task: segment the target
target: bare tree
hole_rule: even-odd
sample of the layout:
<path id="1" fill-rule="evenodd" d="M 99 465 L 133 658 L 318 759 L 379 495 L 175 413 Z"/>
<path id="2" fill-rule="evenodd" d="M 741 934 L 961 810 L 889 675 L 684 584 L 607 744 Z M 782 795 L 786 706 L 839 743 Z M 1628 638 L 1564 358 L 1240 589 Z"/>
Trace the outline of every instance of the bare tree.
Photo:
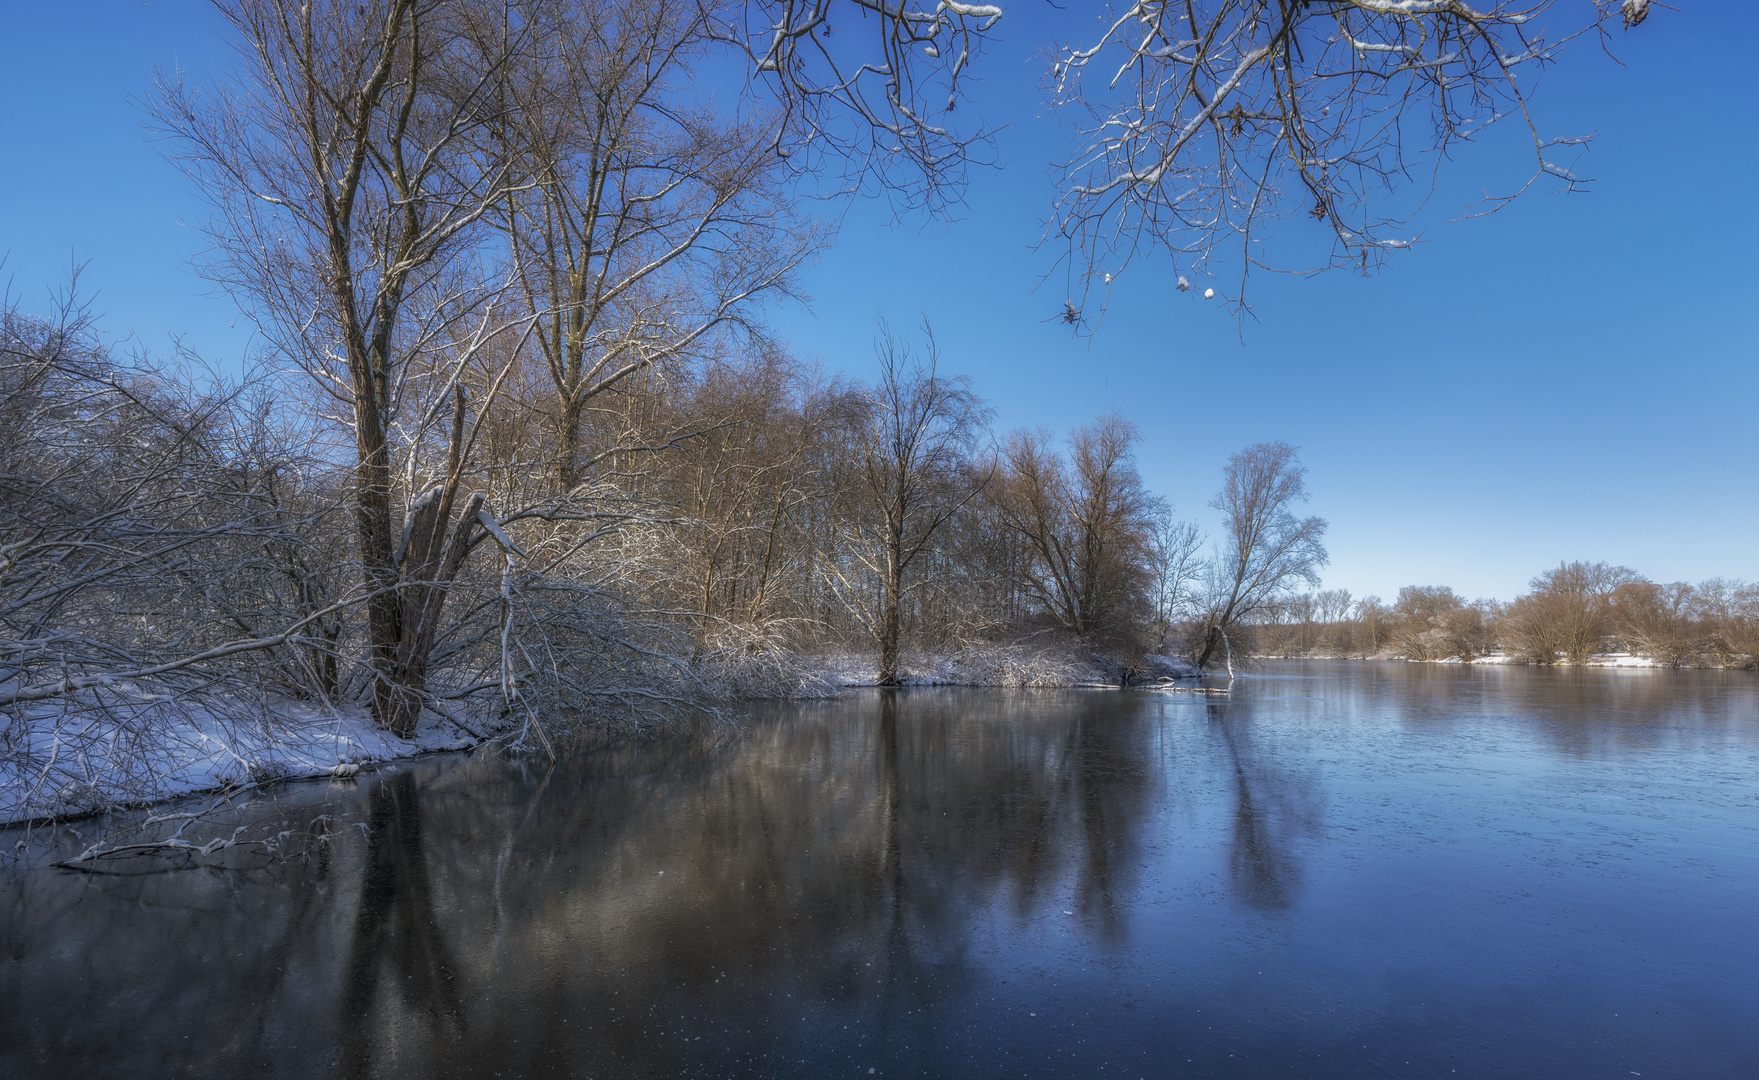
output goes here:
<path id="1" fill-rule="evenodd" d="M 1351 630 L 1350 647 L 1353 654 L 1360 656 L 1372 656 L 1378 653 L 1386 637 L 1389 618 L 1388 610 L 1378 595 L 1369 595 L 1356 602 L 1351 613 Z"/>
<path id="2" fill-rule="evenodd" d="M 1323 655 L 1348 655 L 1350 651 L 1351 615 L 1357 605 L 1348 589 L 1322 590 L 1315 595 L 1315 617 L 1318 633 L 1313 647 Z"/>
<path id="3" fill-rule="evenodd" d="M 997 508 L 1007 527 L 1025 540 L 1029 556 L 1016 572 L 1029 594 L 1064 630 L 1079 636 L 1116 633 L 1141 624 L 1136 620 L 1148 586 L 1151 532 L 1160 501 L 1146 491 L 1134 464 L 1133 448 L 1138 436 L 1132 424 L 1115 412 L 1070 433 L 1068 461 L 1056 452 L 1045 433 L 1014 432 L 1003 449 L 1006 473 L 997 493 Z"/>
<path id="4" fill-rule="evenodd" d="M 1720 664 L 1748 668 L 1759 667 L 1759 582 L 1745 582 L 1723 578 L 1713 578 L 1702 582 L 1695 588 L 1690 609 L 1691 618 L 1703 629 L 1706 640 L 1706 652 Z"/>
<path id="5" fill-rule="evenodd" d="M 253 770 L 254 700 L 269 695 L 333 702 L 349 677 L 338 661 L 352 632 L 343 590 L 328 570 L 338 548 L 329 539 L 344 518 L 335 469 L 305 431 L 278 418 L 257 384 L 198 378 L 178 365 L 118 354 L 104 344 L 71 293 L 53 317 L 39 320 L 0 302 L 0 821 L 76 812 L 177 793 L 166 779 L 190 763 L 220 753 Z"/>
<path id="6" fill-rule="evenodd" d="M 213 274 L 230 289 L 277 347 L 341 405 L 355 438 L 355 524 L 369 626 L 376 719 L 400 736 L 412 735 L 423 700 L 428 661 L 447 590 L 470 549 L 484 511 L 481 494 L 459 499 L 469 438 L 459 369 L 480 349 L 496 316 L 480 284 L 464 276 L 479 223 L 518 183 L 510 158 L 475 152 L 510 59 L 523 43 L 521 26 L 507 22 L 481 33 L 462 4 L 428 0 L 239 0 L 220 4 L 221 13 L 238 37 L 241 70 L 232 82 L 203 93 L 179 81 L 165 80 L 156 110 L 179 161 L 215 207 Z M 445 461 L 432 486 L 411 501 L 402 534 L 394 523 L 399 426 L 413 448 L 451 413 Z"/>
<path id="7" fill-rule="evenodd" d="M 795 215 L 781 188 L 786 169 L 772 151 L 768 119 L 720 115 L 707 90 L 691 91 L 694 68 L 713 55 L 716 29 L 727 14 L 720 5 L 642 5 L 593 0 L 533 2 L 518 3 L 536 44 L 520 55 L 501 91 L 514 103 L 488 133 L 490 146 L 514 157 L 530 183 L 509 189 L 499 219 L 507 230 L 520 296 L 539 330 L 532 336 L 555 394 L 556 477 L 564 493 L 582 482 L 581 414 L 591 401 L 651 366 L 674 366 L 721 328 L 754 332 L 753 308 L 771 295 L 789 293 L 792 271 L 820 240 L 819 231 Z"/>
<path id="8" fill-rule="evenodd" d="M 871 179 L 880 190 L 911 205 L 939 212 L 962 196 L 968 166 L 990 143 L 988 132 L 960 133 L 951 122 L 974 51 L 1003 16 L 1000 6 L 940 0 L 930 9 L 887 4 L 880 0 L 750 0 L 725 22 L 721 34 L 748 58 L 754 84 L 781 106 L 771 147 L 806 170 L 838 165 L 845 190 L 860 189 Z"/>
<path id="9" fill-rule="evenodd" d="M 1150 536 L 1149 554 L 1153 580 L 1154 624 L 1157 652 L 1166 653 L 1170 631 L 1187 612 L 1194 598 L 1194 586 L 1200 579 L 1205 567 L 1201 551 L 1205 539 L 1195 523 L 1177 521 L 1168 507 L 1155 519 Z"/>
<path id="10" fill-rule="evenodd" d="M 1230 629 L 1284 597 L 1299 583 L 1318 585 L 1318 569 L 1328 561 L 1322 541 L 1327 523 L 1318 517 L 1296 518 L 1291 509 L 1308 498 L 1304 482 L 1305 468 L 1299 464 L 1295 448 L 1281 442 L 1258 443 L 1234 454 L 1224 469 L 1224 485 L 1210 505 L 1223 514 L 1223 548 L 1212 563 L 1206 618 L 1198 664 L 1207 668 L 1219 648 L 1232 653 L 1227 637 Z"/>
<path id="11" fill-rule="evenodd" d="M 966 467 L 989 412 L 969 388 L 969 379 L 939 376 L 940 355 L 931 329 L 925 321 L 923 355 L 916 354 L 882 323 L 877 349 L 881 372 L 852 431 L 842 480 L 836 485 L 851 527 L 842 531 L 840 548 L 879 583 L 877 611 L 864 604 L 858 583 L 828 564 L 844 596 L 870 630 L 879 649 L 879 682 L 890 685 L 898 681 L 903 607 L 911 569 L 949 519 L 984 488 L 989 478 Z"/>
<path id="12" fill-rule="evenodd" d="M 1511 650 L 1533 662 L 1550 664 L 1560 657 L 1571 663 L 1581 663 L 1601 650 L 1614 629 L 1613 610 L 1614 598 L 1620 588 L 1642 582 L 1641 577 L 1626 567 L 1597 563 L 1573 562 L 1563 564 L 1532 579 L 1532 591 L 1511 604 L 1506 617 L 1505 631 Z"/>
<path id="13" fill-rule="evenodd" d="M 1701 654 L 1703 642 L 1690 616 L 1696 590 L 1688 583 L 1678 582 L 1662 585 L 1645 580 L 1624 583 L 1615 589 L 1610 599 L 1615 630 L 1627 647 L 1670 666 L 1680 666 Z"/>
<path id="14" fill-rule="evenodd" d="M 818 579 L 819 525 L 832 502 L 829 451 L 862 404 L 840 379 L 823 380 L 780 355 L 767 352 L 753 357 L 719 360 L 703 367 L 687 385 L 672 381 L 665 394 L 679 414 L 695 418 L 701 432 L 657 461 L 653 487 L 688 517 L 689 526 L 677 531 L 675 557 L 686 585 L 674 599 L 675 608 L 691 611 L 696 622 L 696 652 L 700 655 L 759 642 L 772 643 L 778 633 L 791 645 L 811 638 L 821 623 L 814 602 Z"/>
<path id="15" fill-rule="evenodd" d="M 1406 586 L 1401 589 L 1390 614 L 1391 628 L 1390 645 L 1407 658 L 1415 660 L 1452 659 L 1469 660 L 1488 651 L 1495 637 L 1498 608 L 1488 600 L 1468 603 L 1447 586 Z"/>
<path id="16" fill-rule="evenodd" d="M 1477 7 L 1457 0 L 1330 0 L 1320 3 L 1279 0 L 1134 0 L 1108 13 L 1095 37 L 1059 48 L 1050 75 L 1051 106 L 1083 118 L 1076 146 L 1062 166 L 1063 186 L 1056 202 L 1056 227 L 1067 242 L 1077 296 L 1107 285 L 1145 250 L 1171 255 L 1181 290 L 1191 287 L 1185 275 L 1211 277 L 1225 258 L 1239 269 L 1242 284 L 1232 299 L 1243 305 L 1245 274 L 1268 259 L 1261 248 L 1267 222 L 1302 212 L 1323 230 L 1317 265 L 1365 270 L 1413 242 L 1400 211 L 1383 206 L 1383 195 L 1423 160 L 1436 165 L 1460 144 L 1505 119 L 1522 126 L 1532 154 L 1529 176 L 1482 209 L 1493 209 L 1545 178 L 1570 191 L 1583 183 L 1562 155 L 1585 140 L 1545 136 L 1529 108 L 1534 76 L 1573 38 L 1592 32 L 1620 9 L 1628 28 L 1648 14 L 1648 0 L 1594 0 L 1591 19 L 1571 22 L 1551 0 L 1499 0 Z M 1554 13 L 1564 29 L 1548 37 L 1540 19 Z"/>

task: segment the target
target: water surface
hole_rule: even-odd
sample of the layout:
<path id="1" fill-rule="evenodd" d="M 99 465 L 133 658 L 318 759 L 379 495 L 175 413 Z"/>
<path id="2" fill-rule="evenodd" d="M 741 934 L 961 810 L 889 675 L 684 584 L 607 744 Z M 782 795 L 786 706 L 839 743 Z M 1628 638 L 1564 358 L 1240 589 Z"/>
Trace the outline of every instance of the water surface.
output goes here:
<path id="1" fill-rule="evenodd" d="M 1495 669 L 1337 662 L 1269 665 L 1226 700 L 1136 692 L 866 691 L 836 702 L 763 708 L 742 733 L 538 762 L 478 756 L 424 760 L 337 785 L 291 785 L 267 808 L 296 828 L 327 804 L 336 836 L 307 857 L 229 868 L 162 869 L 163 859 L 104 876 L 40 868 L 0 876 L 0 1073 L 7 1076 L 360 1077 L 1759 1077 L 1759 679 L 1748 673 Z"/>

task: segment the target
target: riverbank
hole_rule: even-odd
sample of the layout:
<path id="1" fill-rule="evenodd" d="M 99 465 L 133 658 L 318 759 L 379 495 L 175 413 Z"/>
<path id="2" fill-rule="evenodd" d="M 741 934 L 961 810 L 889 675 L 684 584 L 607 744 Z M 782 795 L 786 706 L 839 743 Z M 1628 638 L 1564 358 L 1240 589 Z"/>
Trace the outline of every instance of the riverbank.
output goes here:
<path id="1" fill-rule="evenodd" d="M 1351 656 L 1312 653 L 1306 654 L 1273 653 L 1253 654 L 1254 660 L 1313 660 L 1336 659 L 1454 665 L 1533 666 L 1645 669 L 1740 670 L 1752 670 L 1751 663 L 1715 664 L 1711 663 L 1671 662 L 1639 654 L 1616 652 L 1595 655 L 1580 663 L 1559 660 L 1550 665 L 1539 665 L 1523 657 L 1497 653 L 1466 658 L 1456 657 L 1419 659 L 1391 653 Z"/>
<path id="2" fill-rule="evenodd" d="M 1604 668 L 1667 668 L 1681 665 L 1668 664 L 1650 657 L 1627 653 L 1610 653 L 1593 656 L 1579 665 L 1561 661 L 1557 666 L 1574 666 Z M 1534 666 L 1522 658 L 1498 654 L 1474 658 L 1469 661 L 1462 661 L 1457 658 L 1434 661 L 1412 661 L 1417 662 L 1456 663 L 1467 662 L 1475 664 Z"/>
<path id="3" fill-rule="evenodd" d="M 483 708 L 467 716 L 424 711 L 414 738 L 402 740 L 376 726 L 364 705 L 328 705 L 263 695 L 255 698 L 195 693 L 176 695 L 117 684 L 52 706 L 37 706 L 18 728 L 0 764 L 0 825 L 70 818 L 271 781 L 355 775 L 361 769 L 432 753 L 472 749 L 517 733 L 518 719 L 496 718 Z M 981 644 L 905 657 L 900 683 L 909 687 L 1054 688 L 1137 685 L 1198 675 L 1188 662 L 1164 656 L 1129 657 L 1055 644 Z M 877 655 L 861 651 L 793 657 L 796 679 L 722 701 L 723 708 L 742 700 L 829 696 L 878 683 Z M 1655 670 L 1671 666 L 1647 657 L 1614 652 L 1594 657 L 1583 667 Z M 1409 663 L 1523 665 L 1519 657 L 1492 656 Z M 1355 659 L 1405 660 L 1386 656 Z"/>
<path id="4" fill-rule="evenodd" d="M 271 781 L 353 776 L 364 768 L 433 753 L 471 749 L 518 734 L 519 718 L 497 718 L 481 707 L 469 715 L 445 715 L 425 709 L 413 739 L 403 740 L 376 726 L 365 705 L 334 705 L 276 697 L 192 692 L 176 694 L 125 684 L 113 685 L 32 708 L 15 727 L 0 766 L 0 826 L 73 818 Z M 1055 644 L 978 645 L 905 657 L 902 685 L 920 687 L 1061 688 L 1146 682 L 1195 675 L 1191 665 L 1167 657 L 1127 657 Z M 769 698 L 826 697 L 879 682 L 875 653 L 839 652 L 790 658 L 791 678 L 734 690 L 719 706 Z"/>
<path id="5" fill-rule="evenodd" d="M 908 656 L 901 665 L 900 686 L 953 686 L 1006 688 L 1063 688 L 1094 685 L 1137 685 L 1162 679 L 1195 677 L 1198 669 L 1183 659 L 1154 655 L 1130 656 L 1092 649 L 1022 644 L 976 644 L 952 651 Z M 878 685 L 877 655 L 869 653 L 839 653 L 823 656 L 819 662 L 833 682 L 845 687 Z"/>
<path id="6" fill-rule="evenodd" d="M 9 726 L 7 751 L 0 759 L 0 826 L 77 817 L 276 780 L 348 776 L 377 763 L 478 746 L 497 733 L 490 718 L 477 717 L 473 723 L 424 710 L 414 738 L 403 740 L 374 724 L 365 705 L 327 705 L 266 695 L 249 699 L 237 694 L 167 693 L 115 683 L 98 693 L 82 693 L 31 709 Z"/>

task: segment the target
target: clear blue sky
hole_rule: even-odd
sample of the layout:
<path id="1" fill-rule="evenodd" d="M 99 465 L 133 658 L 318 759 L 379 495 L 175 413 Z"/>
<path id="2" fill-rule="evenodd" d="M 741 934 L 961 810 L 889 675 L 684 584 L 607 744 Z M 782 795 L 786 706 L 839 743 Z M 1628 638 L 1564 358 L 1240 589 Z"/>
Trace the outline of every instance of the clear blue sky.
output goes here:
<path id="1" fill-rule="evenodd" d="M 1214 528 L 1207 502 L 1227 454 L 1250 442 L 1279 438 L 1299 446 L 1310 469 L 1311 510 L 1331 520 L 1329 585 L 1389 597 L 1404 583 L 1449 583 L 1468 595 L 1512 598 L 1532 575 L 1564 558 L 1618 561 L 1660 580 L 1759 576 L 1759 466 L 1753 418 L 1759 395 L 1755 244 L 1759 237 L 1759 93 L 1746 47 L 1759 36 L 1759 6 L 1720 0 L 1655 11 L 1637 33 L 1614 35 L 1622 67 L 1585 41 L 1545 75 L 1537 95 L 1540 120 L 1552 134 L 1599 133 L 1580 171 L 1597 179 L 1586 196 L 1532 195 L 1492 218 L 1448 222 L 1485 187 L 1503 189 L 1522 175 L 1517 146 L 1497 140 L 1457 156 L 1421 225 L 1425 242 L 1375 277 L 1254 278 L 1257 321 L 1242 326 L 1218 304 L 1175 292 L 1164 266 L 1141 262 L 1121 282 L 1097 336 L 1079 339 L 1052 319 L 1065 297 L 1048 251 L 1035 251 L 1050 193 L 1045 166 L 1063 135 L 1038 117 L 1038 51 L 1055 31 L 1044 0 L 1011 3 L 1000 40 L 983 55 L 971 115 L 1008 127 L 1000 140 L 1003 168 L 975 173 L 968 202 L 953 223 L 898 222 L 876 201 L 849 207 L 836 245 L 808 273 L 811 308 L 775 311 L 776 324 L 799 353 L 860 376 L 870 372 L 875 315 L 904 328 L 926 313 L 936 325 L 948 369 L 969 374 L 998 411 L 998 425 L 1066 428 L 1118 408 L 1141 427 L 1143 473 L 1186 514 Z M 106 3 L 0 4 L 0 247 L 13 292 L 35 305 L 81 260 L 108 330 L 158 349 L 173 338 L 224 363 L 249 349 L 248 324 L 189 269 L 203 208 L 145 137 L 131 101 L 157 64 L 204 70 L 223 51 L 207 6 L 190 0 L 114 0 Z"/>

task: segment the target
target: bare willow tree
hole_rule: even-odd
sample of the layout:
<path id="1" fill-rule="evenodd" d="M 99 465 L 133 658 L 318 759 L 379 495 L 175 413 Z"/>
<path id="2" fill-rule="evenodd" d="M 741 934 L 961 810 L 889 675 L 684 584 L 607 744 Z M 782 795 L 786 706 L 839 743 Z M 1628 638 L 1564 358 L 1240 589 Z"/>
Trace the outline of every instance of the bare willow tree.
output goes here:
<path id="1" fill-rule="evenodd" d="M 1008 529 L 1024 539 L 1029 558 L 1016 571 L 1027 590 L 1061 628 L 1080 637 L 1114 634 L 1134 627 L 1147 589 L 1153 525 L 1160 501 L 1146 490 L 1134 462 L 1135 427 L 1115 412 L 1070 433 L 1066 461 L 1043 432 L 1015 431 L 1002 449 L 1005 472 L 998 485 L 995 508 Z"/>
<path id="2" fill-rule="evenodd" d="M 1223 515 L 1222 549 L 1211 564 L 1205 621 L 1197 663 L 1206 668 L 1220 650 L 1232 657 L 1229 633 L 1234 627 L 1286 597 L 1299 583 L 1318 585 L 1318 569 L 1329 560 L 1322 542 L 1327 523 L 1318 517 L 1295 518 L 1293 508 L 1308 498 L 1304 483 L 1305 467 L 1299 464 L 1295 448 L 1281 442 L 1259 443 L 1233 454 L 1224 469 L 1224 485 L 1210 505 Z"/>
<path id="3" fill-rule="evenodd" d="M 1532 579 L 1531 591 L 1511 604 L 1504 619 L 1504 638 L 1510 651 L 1532 662 L 1549 664 L 1560 658 L 1578 665 L 1602 650 L 1617 626 L 1616 599 L 1620 589 L 1643 581 L 1634 571 L 1622 566 L 1577 561 L 1562 564 Z"/>
<path id="4" fill-rule="evenodd" d="M 848 527 L 839 530 L 838 549 L 849 555 L 861 574 L 841 573 L 836 559 L 826 565 L 850 609 L 871 632 L 879 649 L 878 682 L 889 685 L 898 682 L 903 607 L 911 569 L 950 518 L 982 491 L 990 477 L 968 468 L 970 454 L 990 414 L 963 379 L 938 375 L 939 354 L 932 331 L 925 322 L 923 355 L 919 356 L 882 324 L 877 350 L 881 371 L 851 428 L 836 487 Z M 868 574 L 878 583 L 878 604 L 868 605 L 861 579 Z"/>
<path id="5" fill-rule="evenodd" d="M 525 0 L 517 4 L 533 42 L 510 71 L 503 93 L 515 104 L 489 132 L 490 145 L 511 155 L 531 182 L 508 190 L 502 214 L 521 298 L 538 329 L 533 338 L 554 391 L 556 480 L 564 493 L 582 483 L 581 413 L 589 403 L 648 367 L 676 365 L 719 329 L 759 330 L 751 320 L 759 302 L 790 291 L 792 272 L 819 241 L 819 231 L 795 215 L 783 191 L 786 169 L 773 151 L 771 117 L 717 110 L 711 93 L 691 89 L 698 69 L 719 48 L 714 33 L 727 16 L 724 4 L 659 5 L 597 0 Z"/>
<path id="6" fill-rule="evenodd" d="M 482 155 L 480 133 L 503 107 L 496 94 L 512 57 L 523 47 L 525 27 L 509 20 L 483 28 L 465 5 L 445 0 L 238 0 L 217 5 L 239 44 L 236 78 L 203 91 L 171 77 L 162 80 L 155 115 L 172 141 L 173 155 L 215 207 L 209 271 L 231 291 L 281 353 L 335 401 L 353 433 L 355 525 L 369 629 L 375 718 L 398 735 L 412 735 L 423 702 L 428 663 L 446 594 L 487 517 L 480 494 L 459 498 L 470 436 L 460 372 L 494 334 L 495 308 L 471 268 L 481 220 L 519 183 L 510 156 Z M 398 452 L 413 449 L 450 418 L 443 464 L 426 492 L 412 499 L 403 529 L 395 525 Z"/>
<path id="7" fill-rule="evenodd" d="M 1290 267 L 1261 250 L 1269 221 L 1303 213 L 1323 230 L 1318 258 L 1297 257 L 1293 266 L 1369 268 L 1412 241 L 1403 216 L 1383 201 L 1390 188 L 1501 121 L 1520 125 L 1531 156 L 1527 178 L 1479 209 L 1488 210 L 1545 179 L 1571 191 L 1583 183 L 1567 158 L 1583 139 L 1547 137 L 1529 108 L 1534 78 L 1569 40 L 1597 30 L 1618 10 L 1630 27 L 1648 15 L 1648 0 L 1591 0 L 1584 20 L 1551 0 L 1497 0 L 1476 6 L 1457 0 L 1133 0 L 1108 12 L 1096 37 L 1058 50 L 1048 88 L 1052 106 L 1082 118 L 1075 150 L 1064 162 L 1053 228 L 1068 245 L 1076 295 L 1104 288 L 1145 250 L 1171 255 L 1181 289 L 1191 288 L 1187 275 L 1211 277 L 1225 258 L 1242 273 L 1234 301 L 1243 304 L 1244 278 L 1254 266 Z M 1562 29 L 1548 34 L 1546 15 Z"/>

